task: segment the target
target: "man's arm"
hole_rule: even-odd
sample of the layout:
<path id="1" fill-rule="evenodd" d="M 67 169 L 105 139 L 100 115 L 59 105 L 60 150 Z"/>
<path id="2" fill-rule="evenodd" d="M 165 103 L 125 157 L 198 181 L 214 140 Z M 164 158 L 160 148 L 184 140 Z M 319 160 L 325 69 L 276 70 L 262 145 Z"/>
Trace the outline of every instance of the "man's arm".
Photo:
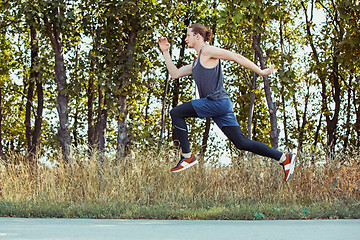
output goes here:
<path id="1" fill-rule="evenodd" d="M 171 78 L 176 79 L 182 77 L 187 76 L 192 74 L 192 68 L 191 64 L 189 65 L 184 66 L 178 69 L 174 64 L 168 51 L 164 51 L 163 54 L 166 64 L 168 70 L 171 77 Z"/>
<path id="2" fill-rule="evenodd" d="M 167 68 L 171 77 L 174 79 L 176 79 L 182 77 L 187 76 L 192 74 L 192 68 L 191 64 L 189 65 L 187 65 L 178 69 L 174 64 L 169 53 L 170 44 L 168 42 L 166 38 L 160 38 L 158 42 L 159 44 L 160 49 L 163 53 L 163 54 Z"/>
<path id="3" fill-rule="evenodd" d="M 274 66 L 269 67 L 271 68 L 263 69 L 263 70 L 260 68 L 254 63 L 245 57 L 240 54 L 237 54 L 233 52 L 227 50 L 212 46 L 209 46 L 203 50 L 203 54 L 206 55 L 211 58 L 223 59 L 225 60 L 234 61 L 246 68 L 249 69 L 262 76 L 267 76 L 272 74 L 274 70 Z"/>

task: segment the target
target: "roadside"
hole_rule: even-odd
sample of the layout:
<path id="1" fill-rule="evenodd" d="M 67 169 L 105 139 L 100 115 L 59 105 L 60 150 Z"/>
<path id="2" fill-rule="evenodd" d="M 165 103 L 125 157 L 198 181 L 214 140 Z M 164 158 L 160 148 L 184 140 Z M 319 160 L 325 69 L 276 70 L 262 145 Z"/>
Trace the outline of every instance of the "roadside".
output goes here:
<path id="1" fill-rule="evenodd" d="M 263 201 L 261 202 L 249 200 L 234 203 L 190 202 L 187 204 L 173 203 L 172 205 L 168 204 L 149 205 L 143 204 L 133 204 L 116 202 L 96 203 L 91 203 L 87 202 L 77 203 L 72 202 L 68 203 L 30 202 L 0 202 L 0 217 L 41 218 L 86 218 L 109 219 L 164 219 L 162 220 L 177 219 L 189 220 L 191 219 L 214 220 L 265 220 L 306 219 L 356 219 L 360 217 L 359 203 L 339 201 L 330 203 L 325 201 L 314 203 L 307 205 L 300 205 L 295 203 L 269 202 Z"/>

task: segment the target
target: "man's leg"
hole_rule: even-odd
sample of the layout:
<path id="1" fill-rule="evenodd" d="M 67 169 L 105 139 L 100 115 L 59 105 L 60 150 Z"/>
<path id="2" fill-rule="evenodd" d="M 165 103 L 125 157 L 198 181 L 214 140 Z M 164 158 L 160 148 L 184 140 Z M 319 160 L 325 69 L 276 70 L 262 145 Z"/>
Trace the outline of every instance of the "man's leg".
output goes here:
<path id="1" fill-rule="evenodd" d="M 231 142 L 233 142 L 238 149 L 243 150 L 249 151 L 259 155 L 272 158 L 279 161 L 282 157 L 283 153 L 266 145 L 266 144 L 249 139 L 244 136 L 239 126 L 225 126 L 221 128 L 221 129 L 226 136 L 228 137 Z"/>
<path id="2" fill-rule="evenodd" d="M 188 102 L 176 107 L 170 111 L 174 128 L 175 133 L 180 143 L 182 150 L 182 156 L 180 160 L 175 167 L 171 168 L 171 172 L 179 172 L 184 170 L 198 163 L 195 157 L 191 152 L 189 144 L 188 135 L 188 129 L 184 118 L 191 117 L 198 117 L 198 115 L 193 107 L 192 103 Z"/>
<path id="3" fill-rule="evenodd" d="M 290 154 L 285 154 L 264 144 L 263 143 L 248 139 L 244 136 L 239 126 L 225 126 L 221 128 L 224 133 L 235 145 L 238 149 L 243 150 L 249 151 L 259 155 L 272 158 L 279 161 L 279 162 L 283 168 L 285 175 L 284 181 L 286 182 L 289 181 L 293 174 L 296 162 L 296 155 L 289 153 Z"/>
<path id="4" fill-rule="evenodd" d="M 188 137 L 188 129 L 185 120 L 185 118 L 190 117 L 198 117 L 198 115 L 195 110 L 191 102 L 187 102 L 172 109 L 170 112 L 175 133 L 180 143 L 181 148 L 183 153 L 191 153 L 190 149 Z"/>

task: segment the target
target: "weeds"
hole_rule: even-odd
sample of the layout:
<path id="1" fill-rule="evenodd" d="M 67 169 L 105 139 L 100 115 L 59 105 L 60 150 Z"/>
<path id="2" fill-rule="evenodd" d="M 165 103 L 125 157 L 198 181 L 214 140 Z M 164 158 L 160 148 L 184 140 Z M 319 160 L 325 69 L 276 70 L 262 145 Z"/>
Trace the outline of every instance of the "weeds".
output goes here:
<path id="1" fill-rule="evenodd" d="M 175 218 L 190 219 L 258 219 L 360 217 L 359 203 L 360 195 L 360 169 L 359 160 L 355 158 L 349 159 L 343 164 L 336 160 L 329 164 L 310 165 L 300 158 L 293 177 L 289 183 L 283 183 L 281 167 L 267 159 L 255 157 L 250 160 L 239 160 L 235 166 L 212 166 L 208 165 L 198 166 L 177 174 L 170 173 L 170 169 L 175 163 L 172 159 L 173 154 L 169 151 L 157 152 L 136 153 L 121 162 L 115 163 L 112 158 L 106 158 L 103 165 L 98 165 L 96 152 L 89 158 L 80 154 L 72 156 L 75 160 L 68 164 L 59 163 L 54 167 L 39 163 L 36 170 L 25 164 L 22 156 L 14 154 L 13 164 L 0 164 L 0 216 L 41 217 L 85 217 L 108 218 L 154 218 L 171 219 Z"/>

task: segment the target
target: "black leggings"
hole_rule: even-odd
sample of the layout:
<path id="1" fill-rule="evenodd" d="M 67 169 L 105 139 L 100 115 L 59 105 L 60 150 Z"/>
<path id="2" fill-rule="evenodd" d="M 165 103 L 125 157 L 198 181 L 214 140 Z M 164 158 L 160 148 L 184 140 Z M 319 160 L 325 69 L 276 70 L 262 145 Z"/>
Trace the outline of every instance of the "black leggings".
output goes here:
<path id="1" fill-rule="evenodd" d="M 221 128 L 221 129 L 228 138 L 238 149 L 243 150 L 249 151 L 256 154 L 263 156 L 272 158 L 279 161 L 283 153 L 266 145 L 266 144 L 249 139 L 244 136 L 239 126 L 225 126 Z M 189 144 L 188 135 L 188 129 L 184 118 L 191 117 L 199 117 L 190 101 L 174 108 L 170 111 L 175 133 L 180 143 L 183 153 L 187 153 L 191 152 Z"/>

